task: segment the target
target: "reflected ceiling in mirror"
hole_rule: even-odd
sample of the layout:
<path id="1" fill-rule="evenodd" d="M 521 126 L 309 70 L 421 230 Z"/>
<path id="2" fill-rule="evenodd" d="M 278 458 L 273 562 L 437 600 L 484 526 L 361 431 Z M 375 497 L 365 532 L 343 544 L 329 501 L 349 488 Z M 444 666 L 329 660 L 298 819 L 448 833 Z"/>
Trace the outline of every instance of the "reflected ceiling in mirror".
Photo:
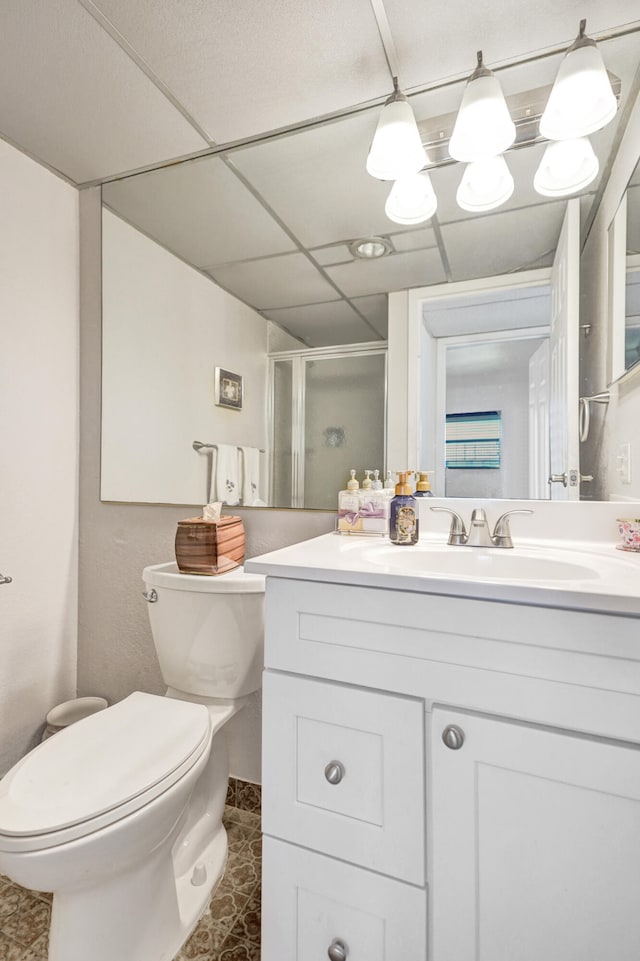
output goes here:
<path id="1" fill-rule="evenodd" d="M 496 210 L 478 216 L 459 208 L 454 197 L 465 166 L 447 161 L 429 171 L 439 203 L 435 216 L 425 224 L 405 229 L 386 218 L 384 207 L 391 184 L 373 179 L 365 170 L 366 157 L 380 111 L 379 106 L 240 146 L 103 185 L 103 201 L 112 211 L 312 348 L 386 338 L 387 332 L 386 294 L 393 291 L 548 265 L 552 261 L 564 209 L 564 200 L 541 197 L 533 188 L 534 175 L 545 149 L 544 141 L 510 151 L 506 155 L 516 187 L 509 201 Z M 636 34 L 599 42 L 607 66 L 621 81 L 620 108 L 614 121 L 591 138 L 602 172 L 583 195 L 582 206 L 586 215 L 605 169 L 637 61 Z M 545 56 L 498 71 L 507 98 L 551 85 L 561 56 Z M 465 83 L 461 80 L 409 98 L 421 130 L 454 116 Z M 375 236 L 388 240 L 390 254 L 375 260 L 358 259 L 351 250 L 354 240 Z M 494 40 L 505 56 L 510 55 L 506 40 Z"/>

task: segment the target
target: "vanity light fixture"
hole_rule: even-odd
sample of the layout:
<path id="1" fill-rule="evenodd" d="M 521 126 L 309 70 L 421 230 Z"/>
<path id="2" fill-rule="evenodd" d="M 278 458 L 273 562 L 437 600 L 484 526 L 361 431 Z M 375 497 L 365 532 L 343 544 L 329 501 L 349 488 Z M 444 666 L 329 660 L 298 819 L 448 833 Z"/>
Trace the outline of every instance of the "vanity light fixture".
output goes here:
<path id="1" fill-rule="evenodd" d="M 586 20 L 582 19 L 580 24 L 578 37 L 567 52 L 561 64 L 548 101 L 540 121 L 539 129 L 542 136 L 550 140 L 560 140 L 581 138 L 604 127 L 616 114 L 617 102 L 608 73 L 595 41 L 585 35 Z"/>
<path id="2" fill-rule="evenodd" d="M 568 196 L 581 190 L 594 180 L 599 170 L 599 164 L 588 137 L 569 140 L 555 141 L 549 142 L 534 178 L 534 189 L 543 196 L 556 197 Z"/>
<path id="3" fill-rule="evenodd" d="M 386 102 L 380 115 L 366 163 L 367 173 L 380 180 L 396 180 L 416 173 L 422 169 L 428 161 L 412 108 L 406 96 L 399 90 L 397 77 L 393 77 L 394 92 Z"/>
<path id="4" fill-rule="evenodd" d="M 393 250 L 391 244 L 387 239 L 380 237 L 371 237 L 353 241 L 349 246 L 352 253 L 356 258 L 363 259 L 377 259 L 387 255 Z"/>
<path id="5" fill-rule="evenodd" d="M 505 159 L 502 155 L 498 155 L 476 161 L 467 165 L 456 194 L 456 201 L 462 209 L 472 212 L 481 212 L 490 210 L 500 206 L 508 200 L 514 191 L 514 182 Z"/>
<path id="6" fill-rule="evenodd" d="M 397 180 L 392 187 L 385 205 L 385 213 L 389 219 L 399 224 L 408 225 L 418 224 L 430 219 L 437 210 L 437 199 L 429 175 L 425 170 L 416 174 Z"/>
<path id="7" fill-rule="evenodd" d="M 453 159 L 464 162 L 472 162 L 500 154 L 513 144 L 516 136 L 516 129 L 509 112 L 499 81 L 493 72 L 484 66 L 482 58 L 482 50 L 477 52 L 477 67 L 468 79 L 449 144 L 449 153 Z"/>

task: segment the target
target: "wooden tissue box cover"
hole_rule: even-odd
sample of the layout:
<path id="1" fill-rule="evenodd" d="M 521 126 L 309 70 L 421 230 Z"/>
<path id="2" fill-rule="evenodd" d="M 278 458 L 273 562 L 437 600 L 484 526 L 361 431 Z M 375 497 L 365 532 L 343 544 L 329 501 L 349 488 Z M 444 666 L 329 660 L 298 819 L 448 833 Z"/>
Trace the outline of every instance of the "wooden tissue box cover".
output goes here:
<path id="1" fill-rule="evenodd" d="M 175 543 L 176 559 L 179 570 L 184 573 L 211 575 L 221 574 L 240 566 L 244 560 L 245 546 L 245 535 L 242 518 L 234 516 L 223 517 L 217 522 L 207 521 L 200 517 L 191 518 L 178 522 Z"/>

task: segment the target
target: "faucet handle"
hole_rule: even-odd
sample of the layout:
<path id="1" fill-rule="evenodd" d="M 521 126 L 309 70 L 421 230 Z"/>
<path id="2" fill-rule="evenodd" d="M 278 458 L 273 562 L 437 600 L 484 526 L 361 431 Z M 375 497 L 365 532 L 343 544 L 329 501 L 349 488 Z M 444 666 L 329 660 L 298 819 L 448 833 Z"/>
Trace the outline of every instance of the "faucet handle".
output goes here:
<path id="1" fill-rule="evenodd" d="M 491 539 L 495 546 L 506 548 L 513 548 L 510 530 L 510 517 L 515 514 L 533 514 L 534 512 L 529 509 L 518 509 L 505 512 L 500 516 L 496 522 Z"/>
<path id="2" fill-rule="evenodd" d="M 436 507 L 429 508 L 435 512 L 439 512 L 448 513 L 452 517 L 448 540 L 448 544 L 454 546 L 466 544 L 467 534 L 462 517 L 456 512 L 448 508 Z"/>

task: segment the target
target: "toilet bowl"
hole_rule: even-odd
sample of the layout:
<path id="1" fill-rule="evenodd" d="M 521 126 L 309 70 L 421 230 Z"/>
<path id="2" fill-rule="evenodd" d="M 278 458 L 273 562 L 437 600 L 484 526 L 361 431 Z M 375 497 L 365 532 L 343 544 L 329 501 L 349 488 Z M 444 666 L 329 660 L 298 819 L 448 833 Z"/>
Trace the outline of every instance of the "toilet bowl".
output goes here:
<path id="1" fill-rule="evenodd" d="M 48 961 L 168 961 L 176 954 L 197 923 L 224 868 L 228 842 L 222 820 L 228 781 L 228 760 L 222 728 L 260 683 L 264 578 L 241 571 L 214 578 L 178 574 L 174 564 L 144 570 L 144 579 L 155 610 L 151 623 L 161 667 L 170 686 L 165 697 L 137 692 L 108 708 L 69 727 L 29 752 L 0 782 L 0 871 L 27 888 L 54 892 Z"/>

